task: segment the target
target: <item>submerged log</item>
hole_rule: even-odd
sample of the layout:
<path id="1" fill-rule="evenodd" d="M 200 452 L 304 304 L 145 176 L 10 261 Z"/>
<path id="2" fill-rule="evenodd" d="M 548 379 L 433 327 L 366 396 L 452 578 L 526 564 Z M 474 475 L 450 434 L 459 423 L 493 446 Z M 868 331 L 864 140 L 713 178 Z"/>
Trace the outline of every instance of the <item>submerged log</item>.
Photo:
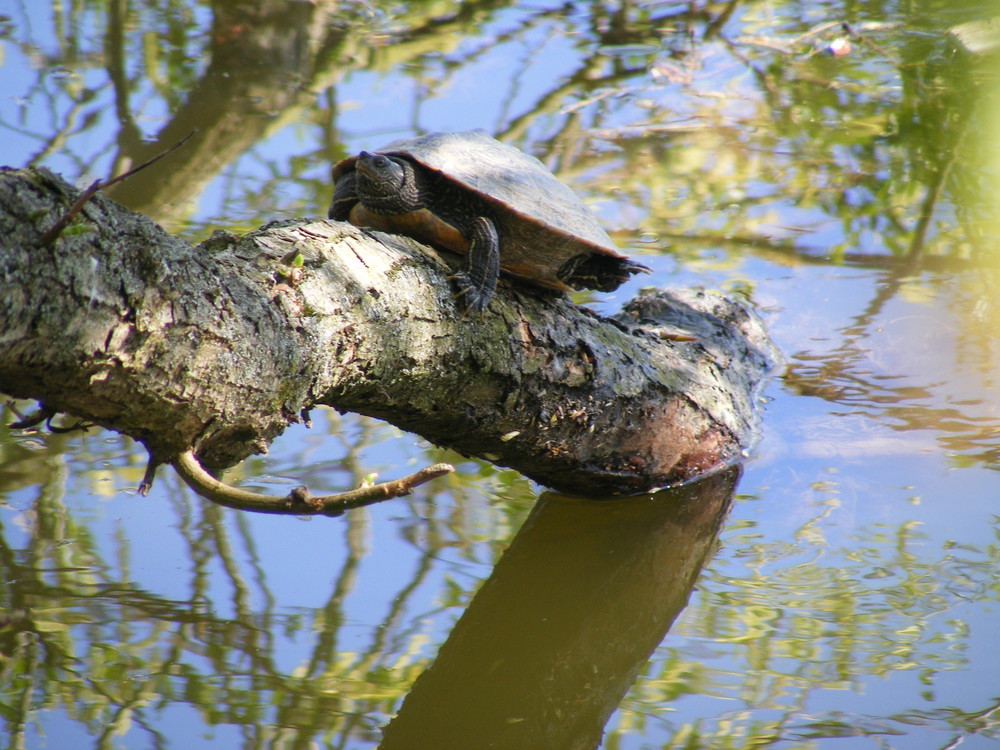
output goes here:
<path id="1" fill-rule="evenodd" d="M 447 280 L 449 263 L 416 242 L 329 221 L 298 220 L 274 223 L 241 237 L 220 231 L 197 247 L 169 235 L 148 219 L 97 195 L 51 245 L 39 246 L 39 239 L 73 201 L 78 191 L 46 170 L 4 170 L 0 179 L 0 390 L 140 439 L 157 463 L 173 462 L 190 449 L 209 468 L 221 469 L 265 448 L 284 428 L 318 404 L 381 418 L 458 452 L 514 468 L 544 485 L 586 496 L 640 492 L 684 480 L 736 461 L 754 438 L 757 391 L 771 363 L 772 350 L 759 320 L 742 305 L 718 295 L 694 291 L 649 292 L 632 301 L 614 318 L 601 317 L 565 298 L 512 283 L 503 284 L 483 317 L 465 316 Z"/>

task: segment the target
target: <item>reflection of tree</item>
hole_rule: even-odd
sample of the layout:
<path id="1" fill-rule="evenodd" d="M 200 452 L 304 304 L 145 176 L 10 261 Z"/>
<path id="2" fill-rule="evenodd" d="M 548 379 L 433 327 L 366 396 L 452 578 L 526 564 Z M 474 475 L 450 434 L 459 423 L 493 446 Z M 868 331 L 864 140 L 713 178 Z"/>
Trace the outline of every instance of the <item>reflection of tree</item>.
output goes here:
<path id="1" fill-rule="evenodd" d="M 944 40 L 947 27 L 966 19 L 970 12 L 939 15 L 913 8 L 906 26 L 890 11 L 868 7 L 867 18 L 892 17 L 893 25 L 856 24 L 852 53 L 836 60 L 814 52 L 814 43 L 844 33 L 833 20 L 812 29 L 802 19 L 798 2 L 772 3 L 766 23 L 755 8 L 731 4 L 681 9 L 624 3 L 523 10 L 511 24 L 504 3 L 482 1 L 436 10 L 403 5 L 389 18 L 354 4 L 211 2 L 211 31 L 199 35 L 203 14 L 156 13 L 113 2 L 104 16 L 92 8 L 64 28 L 106 27 L 104 58 L 69 30 L 47 64 L 75 71 L 106 64 L 108 83 L 79 91 L 71 75 L 50 105 L 63 126 L 31 161 L 37 162 L 98 123 L 102 99 L 112 98 L 119 121 L 114 172 L 141 161 L 197 129 L 196 137 L 157 170 L 148 170 L 114 189 L 115 197 L 161 220 L 186 215 L 193 200 L 239 156 L 280 128 L 299 121 L 313 126 L 321 143 L 282 163 L 254 154 L 275 177 L 250 187 L 247 180 L 226 180 L 226 186 L 273 215 L 281 180 L 296 180 L 343 154 L 337 130 L 339 103 L 333 85 L 360 71 L 390 71 L 414 81 L 411 128 L 421 129 L 425 106 L 491 55 L 512 52 L 524 60 L 511 79 L 494 81 L 500 116 L 493 131 L 543 154 L 567 178 L 607 195 L 613 185 L 627 224 L 640 225 L 680 252 L 691 238 L 696 252 L 710 242 L 740 253 L 756 247 L 837 259 L 861 247 L 905 255 L 925 246 L 946 254 L 960 244 L 953 232 L 938 240 L 932 222 L 948 201 L 968 215 L 982 190 L 982 169 L 973 161 L 977 133 L 988 128 L 975 117 L 971 132 L 965 129 L 983 72 L 970 77 L 975 62 L 951 54 Z M 573 66 L 528 100 L 519 92 L 538 88 L 537 55 L 555 39 L 574 39 Z M 168 113 L 153 137 L 140 131 L 137 116 L 156 109 L 156 103 Z M 832 221 L 841 224 L 840 241 L 810 248 L 809 236 Z M 745 68 L 751 77 L 738 87 L 718 88 L 719 70 Z M 327 187 L 323 173 L 311 204 L 322 207 Z M 164 40 L 165 55 L 152 54 L 149 37 Z M 372 146 L 387 124 L 370 122 Z M 594 149 L 596 136 L 619 147 Z M 962 243 L 982 244 L 975 234 L 960 238 Z"/>
<path id="2" fill-rule="evenodd" d="M 605 505 L 548 497 L 537 506 L 432 662 L 421 650 L 421 613 L 412 611 L 448 536 L 449 517 L 433 519 L 422 534 L 421 551 L 360 648 L 349 626 L 346 600 L 357 592 L 359 566 L 366 556 L 364 512 L 352 512 L 343 520 L 345 558 L 335 571 L 308 570 L 308 575 L 331 578 L 327 600 L 301 614 L 277 610 L 266 571 L 255 563 L 257 543 L 240 514 L 229 528 L 220 510 L 175 485 L 169 494 L 176 526 L 186 546 L 179 572 L 189 580 L 187 594 L 174 600 L 131 584 L 131 563 L 142 551 L 121 538 L 113 560 L 104 558 L 86 523 L 62 502 L 66 468 L 51 474 L 26 512 L 24 532 L 0 517 L 0 700 L 11 747 L 23 746 L 28 728 L 44 714 L 63 713 L 90 747 L 125 734 L 130 745 L 172 746 L 165 718 L 186 707 L 200 714 L 205 727 L 238 727 L 245 746 L 308 747 L 317 741 L 340 747 L 379 741 L 378 724 L 392 716 L 413 687 L 386 743 L 418 730 L 460 731 L 463 721 L 501 721 L 504 732 L 537 738 L 538 720 L 549 736 L 593 737 L 684 602 L 728 506 L 728 492 L 705 495 L 704 487 L 730 490 L 732 478 L 721 476 L 650 501 L 639 499 Z M 996 551 L 946 549 L 928 556 L 917 528 L 906 524 L 864 532 L 842 566 L 808 550 L 799 565 L 775 565 L 776 543 L 737 526 L 725 542 L 744 551 L 723 569 L 709 568 L 681 633 L 664 647 L 677 651 L 654 672 L 645 669 L 625 707 L 670 722 L 672 701 L 690 693 L 743 700 L 774 709 L 772 735 L 836 733 L 836 716 L 802 724 L 800 707 L 817 686 L 839 687 L 864 674 L 916 668 L 926 680 L 962 661 L 962 634 L 938 638 L 942 612 L 965 600 L 996 598 Z M 705 641 L 736 645 L 748 663 L 744 674 L 717 673 L 701 663 Z M 978 718 L 957 711 L 925 718 L 965 732 L 987 731 L 993 708 Z M 696 728 L 705 741 L 745 730 L 761 737 L 768 728 L 721 720 Z M 799 531 L 822 551 L 823 511 Z M 291 664 L 281 655 L 289 639 L 306 644 L 306 652 Z M 879 576 L 859 600 L 857 578 Z M 907 629 L 905 638 L 882 639 L 892 628 Z M 513 722 L 504 710 L 532 708 Z M 678 741 L 694 728 L 677 725 Z"/>
<path id="3" fill-rule="evenodd" d="M 840 344 L 829 351 L 795 353 L 784 380 L 793 389 L 849 406 L 899 430 L 933 429 L 946 432 L 945 445 L 996 466 L 996 419 L 981 417 L 975 403 L 932 408 L 919 403 L 935 389 L 934 383 L 903 379 L 872 364 L 870 353 L 886 309 L 922 270 L 950 272 L 974 270 L 991 246 L 983 217 L 973 218 L 994 202 L 981 199 L 989 185 L 988 170 L 980 154 L 990 129 L 979 105 L 991 76 L 975 58 L 953 54 L 944 32 L 962 18 L 959 14 L 935 21 L 919 13 L 904 25 L 849 28 L 854 50 L 845 60 L 804 53 L 802 46 L 789 51 L 754 49 L 769 39 L 724 38 L 727 48 L 752 74 L 762 96 L 746 125 L 759 127 L 769 114 L 773 119 L 754 144 L 775 151 L 771 166 L 746 162 L 747 145 L 721 136 L 721 129 L 704 128 L 677 138 L 690 147 L 733 153 L 721 163 L 736 168 L 738 186 L 763 181 L 753 194 L 737 195 L 727 211 L 715 213 L 716 226 L 709 235 L 673 215 L 650 218 L 654 226 L 667 226 L 665 235 L 698 251 L 705 240 L 726 248 L 811 264 L 843 263 L 884 270 L 872 296 L 844 330 Z M 700 192 L 693 190 L 679 210 L 696 194 L 712 207 L 726 201 L 733 175 L 709 172 Z M 811 248 L 810 230 L 832 220 L 841 225 L 836 243 Z M 764 211 L 777 205 L 782 225 Z M 706 113 L 703 120 L 719 122 L 720 115 Z M 933 289 L 937 280 L 928 276 L 926 284 Z M 955 330 L 957 338 L 974 332 Z M 831 23 L 832 33 L 846 33 Z"/>
<path id="4" fill-rule="evenodd" d="M 164 219 L 187 213 L 187 204 L 228 164 L 314 100 L 314 91 L 330 81 L 347 43 L 342 6 L 337 4 L 289 3 L 284 0 L 262 2 L 213 2 L 213 14 L 208 48 L 202 51 L 208 66 L 153 140 L 143 143 L 134 128 L 122 128 L 114 170 L 120 172 L 162 151 L 193 131 L 192 140 L 161 170 L 141 172 L 125 189 L 109 191 L 111 196 L 138 211 Z M 115 99 L 127 99 L 127 93 L 117 90 Z M 112 67 L 111 74 L 116 81 L 123 80 Z"/>
<path id="5" fill-rule="evenodd" d="M 178 572 L 188 580 L 187 595 L 171 600 L 131 583 L 131 559 L 141 552 L 121 538 L 114 561 L 105 559 L 84 523 L 60 501 L 67 473 L 54 473 L 23 515 L 27 525 L 19 549 L 10 540 L 18 536 L 0 525 L 0 655 L 0 688 L 5 726 L 16 747 L 40 712 L 62 712 L 99 746 L 113 735 L 145 736 L 154 747 L 164 745 L 162 710 L 187 705 L 201 714 L 206 725 L 242 726 L 247 747 L 279 736 L 286 747 L 306 747 L 319 739 L 372 737 L 377 717 L 392 715 L 413 678 L 428 665 L 418 651 L 423 632 L 412 604 L 452 534 L 441 533 L 451 518 L 434 519 L 422 535 L 421 552 L 362 649 L 350 632 L 344 604 L 355 591 L 361 562 L 366 556 L 364 513 L 351 511 L 345 518 L 345 559 L 336 571 L 307 570 L 310 576 L 332 577 L 327 601 L 302 615 L 277 611 L 266 571 L 255 563 L 257 544 L 241 515 L 231 527 L 218 507 L 199 501 L 177 485 L 171 485 L 170 500 L 185 549 Z M 608 667 L 625 657 L 624 671 L 607 673 L 622 690 L 683 603 L 727 507 L 733 473 L 702 483 L 720 494 L 707 494 L 692 486 L 652 504 L 645 501 L 617 504 L 549 502 L 536 509 L 529 533 L 508 552 L 503 580 L 518 592 L 536 578 L 542 558 L 569 554 L 560 565 L 574 580 L 581 564 L 592 571 L 574 584 L 578 593 L 619 603 L 605 611 L 583 596 L 574 606 L 592 611 L 593 644 L 549 642 L 535 657 L 551 645 L 562 664 L 575 649 L 584 648 L 583 658 L 603 654 Z M 287 638 L 306 639 L 308 653 L 291 665 L 280 656 Z M 594 686 L 603 713 L 612 710 L 617 698 Z M 586 527 L 571 549 L 553 543 L 553 536 L 572 535 Z M 579 632 L 573 610 L 558 606 L 567 627 Z M 619 646 L 609 650 L 607 636 L 617 629 Z M 495 600 L 497 583 L 476 610 Z M 626 603 L 646 613 L 641 617 L 628 615 Z M 650 584 L 664 595 L 649 598 Z M 559 600 L 578 597 L 563 589 Z M 219 597 L 229 590 L 228 607 Z"/>
<path id="6" fill-rule="evenodd" d="M 887 308 L 921 271 L 968 272 L 980 266 L 987 249 L 986 236 L 970 217 L 953 227 L 941 226 L 942 214 L 954 224 L 954 215 L 993 203 L 981 199 L 988 184 L 983 157 L 973 158 L 985 143 L 987 124 L 979 108 L 985 78 L 977 69 L 977 61 L 966 57 L 943 54 L 944 41 L 921 35 L 900 46 L 899 75 L 903 96 L 883 103 L 888 129 L 871 137 L 866 181 L 872 189 L 860 217 L 870 216 L 869 230 L 878 231 L 893 254 L 889 259 L 858 255 L 848 258 L 853 264 L 885 267 L 870 299 L 853 317 L 838 346 L 827 352 L 802 352 L 794 354 L 784 381 L 797 392 L 818 396 L 873 417 L 897 430 L 932 429 L 944 435 L 941 441 L 950 452 L 964 453 L 990 466 L 999 466 L 995 437 L 1000 421 L 984 416 L 976 403 L 957 403 L 942 407 L 921 404 L 939 385 L 932 382 L 901 378 L 872 365 L 870 352 Z M 971 314 L 968 325 L 953 330 L 954 339 L 977 337 Z M 925 283 L 933 289 L 939 280 L 929 275 Z M 945 400 L 962 401 L 949 393 Z M 878 155 L 897 152 L 893 159 Z M 857 220 L 845 213 L 845 222 Z M 848 229 L 846 237 L 857 239 Z"/>
<path id="7" fill-rule="evenodd" d="M 625 160 L 612 153 L 601 181 L 616 186 L 635 208 L 634 221 L 683 252 L 688 244 L 698 253 L 708 244 L 736 251 L 774 251 L 811 261 L 842 260 L 847 253 L 864 256 L 882 250 L 899 255 L 918 255 L 931 243 L 932 250 L 958 256 L 967 244 L 978 245 L 974 222 L 966 222 L 961 240 L 954 231 L 935 236 L 933 220 L 981 203 L 987 172 L 975 155 L 990 126 L 972 112 L 988 74 L 976 71 L 975 61 L 951 54 L 942 27 L 911 36 L 911 27 L 892 25 L 887 30 L 867 32 L 882 43 L 855 36 L 852 56 L 837 61 L 811 53 L 812 42 L 823 37 L 806 30 L 796 37 L 794 24 L 785 23 L 780 38 L 722 35 L 722 45 L 707 44 L 674 63 L 676 85 L 646 80 L 643 86 L 620 87 L 616 93 L 629 101 L 644 97 L 645 118 L 632 125 L 597 131 L 600 136 L 613 138 L 625 151 Z M 723 52 L 751 73 L 756 90 L 712 91 L 697 56 Z M 842 224 L 837 243 L 810 247 L 810 237 L 832 220 Z M 886 50 L 889 42 L 904 49 L 899 60 Z M 826 38 L 841 32 L 837 23 L 826 24 Z M 686 26 L 682 15 L 675 27 L 692 32 L 697 25 Z M 752 15 L 746 15 L 743 26 L 753 26 Z"/>
<path id="8" fill-rule="evenodd" d="M 36 138 L 42 145 L 27 163 L 41 163 L 56 151 L 68 152 L 84 175 L 93 165 L 67 147 L 69 140 L 103 123 L 108 98 L 118 119 L 112 172 L 119 173 L 170 147 L 192 131 L 196 135 L 156 173 L 141 173 L 123 190 L 108 190 L 110 196 L 161 221 L 182 219 L 207 185 L 241 155 L 282 127 L 301 121 L 313 124 L 326 136 L 316 150 L 282 164 L 266 163 L 268 171 L 284 171 L 286 178 L 343 155 L 332 120 L 337 109 L 333 84 L 359 63 L 377 68 L 441 48 L 442 39 L 452 40 L 456 31 L 472 29 L 479 14 L 503 3 L 463 3 L 451 23 L 430 15 L 434 9 L 405 8 L 389 22 L 381 13 L 362 4 L 227 0 L 205 3 L 212 16 L 206 30 L 203 8 L 138 8 L 118 1 L 103 7 L 76 4 L 52 18 L 59 49 L 39 66 L 40 78 L 24 96 L 45 101 L 50 119 L 59 123 L 55 133 L 28 133 L 16 121 L 2 124 Z M 79 85 L 85 73 L 105 66 L 107 80 L 92 88 Z M 151 136 L 140 128 L 139 117 L 160 118 L 166 109 L 165 123 Z M 31 38 L 20 42 L 27 55 L 43 56 Z M 52 94 L 47 79 L 53 70 L 64 72 Z M 247 187 L 246 201 L 262 198 Z M 263 187 L 268 196 L 275 186 L 269 181 Z M 92 39 L 93 28 L 104 33 Z M 380 26 L 392 25 L 390 34 Z"/>
<path id="9" fill-rule="evenodd" d="M 308 575 L 332 579 L 329 597 L 321 606 L 300 614 L 277 610 L 266 571 L 257 563 L 258 544 L 241 514 L 226 515 L 218 507 L 195 498 L 183 487 L 166 481 L 177 534 L 185 547 L 176 572 L 188 580 L 187 595 L 178 600 L 168 599 L 131 583 L 131 560 L 143 554 L 130 539 L 119 539 L 115 559 L 106 559 L 84 520 L 61 502 L 68 473 L 63 463 L 57 471 L 43 470 L 52 460 L 17 459 L 23 452 L 5 436 L 0 447 L 5 460 L 4 493 L 45 476 L 36 497 L 15 516 L 5 504 L 0 522 L 0 697 L 4 727 L 15 748 L 21 746 L 40 714 L 64 713 L 97 748 L 114 735 L 145 736 L 153 747 L 172 745 L 163 735 L 163 707 L 187 706 L 202 714 L 205 725 L 245 726 L 250 747 L 272 735 L 276 726 L 299 747 L 321 736 L 353 737 L 373 731 L 372 716 L 391 712 L 422 662 L 414 646 L 423 635 L 408 622 L 416 593 L 426 582 L 434 560 L 455 536 L 424 530 L 419 559 L 387 604 L 386 612 L 365 646 L 343 637 L 346 601 L 355 591 L 359 567 L 367 554 L 365 513 L 351 511 L 336 525 L 344 531 L 346 556 L 337 571 L 314 570 L 307 559 L 300 562 Z M 310 651 L 299 664 L 288 666 L 280 656 L 288 639 L 306 637 Z M 443 525 L 443 519 L 425 519 L 427 526 Z M 229 607 L 219 598 L 228 589 Z"/>

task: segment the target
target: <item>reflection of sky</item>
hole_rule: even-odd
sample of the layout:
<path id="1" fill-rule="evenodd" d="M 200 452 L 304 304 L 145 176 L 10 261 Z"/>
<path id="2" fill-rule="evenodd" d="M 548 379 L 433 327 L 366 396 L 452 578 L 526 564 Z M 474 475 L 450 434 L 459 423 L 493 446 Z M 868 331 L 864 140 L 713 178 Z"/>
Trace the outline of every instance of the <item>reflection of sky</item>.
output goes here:
<path id="1" fill-rule="evenodd" d="M 795 397 L 779 381 L 770 387 L 763 439 L 742 481 L 722 545 L 691 602 L 661 646 L 647 674 L 655 675 L 688 658 L 705 670 L 689 694 L 668 703 L 657 700 L 658 684 L 640 680 L 622 710 L 660 717 L 647 723 L 641 739 L 630 737 L 621 747 L 657 746 L 692 717 L 738 717 L 749 699 L 755 721 L 767 720 L 770 707 L 803 715 L 796 723 L 807 734 L 809 721 L 837 715 L 849 726 L 866 717 L 916 741 L 932 729 L 941 741 L 955 732 L 936 711 L 943 701 L 963 712 L 992 706 L 1000 657 L 994 642 L 998 615 L 995 599 L 997 473 L 961 457 L 981 444 L 997 444 L 997 362 L 984 370 L 955 355 L 956 347 L 969 348 L 975 332 L 954 311 L 954 301 L 968 281 L 960 273 L 951 279 L 927 275 L 913 279 L 862 328 L 855 373 L 884 389 L 857 393 L 850 404 L 838 404 L 814 397 Z M 886 278 L 881 270 L 800 266 L 784 269 L 749 257 L 741 265 L 681 270 L 677 283 L 718 283 L 725 277 L 750 281 L 776 341 L 787 356 L 827 354 L 835 364 L 846 334 Z M 824 674 L 839 636 L 825 629 L 794 636 L 792 620 L 815 621 L 833 612 L 823 601 L 822 570 L 862 617 L 853 633 L 855 653 L 845 683 L 831 670 L 828 687 L 808 692 L 809 665 L 770 654 L 762 673 L 751 655 L 765 646 L 754 639 L 707 638 L 713 627 L 702 620 L 701 599 L 717 594 L 733 604 L 713 603 L 711 622 L 732 618 L 740 634 L 750 605 L 775 608 L 775 648 L 800 643 L 802 653 L 812 653 L 813 673 Z M 900 657 L 889 661 L 883 677 L 864 662 L 898 637 Z M 899 555 L 913 555 L 917 582 L 900 578 Z M 915 726 L 885 718 L 915 710 L 927 711 Z M 925 428 L 900 430 L 895 409 Z M 913 601 L 901 610 L 899 587 L 915 592 Z M 754 683 L 774 690 L 752 699 Z M 897 547 L 902 528 L 909 528 L 907 544 Z"/>
<path id="2" fill-rule="evenodd" d="M 399 71 L 349 71 L 336 83 L 339 131 L 346 154 L 373 147 L 417 129 L 430 130 L 482 127 L 499 132 L 520 115 L 531 110 L 559 82 L 578 70 L 590 53 L 583 29 L 564 28 L 560 14 L 527 29 L 520 10 L 507 10 L 455 49 L 429 59 L 426 85 Z M 97 95 L 82 106 L 75 120 L 94 117 L 97 122 L 84 133 L 73 133 L 41 163 L 81 183 L 108 177 L 118 129 L 112 85 L 98 61 L 82 63 L 79 69 L 39 73 L 18 47 L 8 44 L 5 48 L 3 96 L 0 100 L 0 120 L 42 135 L 61 125 L 71 107 L 65 91 L 51 84 L 59 78 L 76 97 L 80 86 L 88 87 Z M 307 203 L 313 196 L 293 179 L 280 181 L 273 194 L 275 205 L 261 206 L 250 203 L 262 184 L 274 181 L 275 167 L 312 153 L 322 134 L 300 117 L 251 149 L 216 178 L 201 195 L 190 220 L 196 227 L 243 220 L 325 214 L 326 206 Z M 720 43 L 706 45 L 698 64 L 698 87 L 710 90 L 726 81 L 727 110 L 735 120 L 752 117 L 759 98 L 751 78 L 731 75 L 737 64 Z M 667 108 L 671 120 L 683 121 L 691 115 L 678 84 L 656 83 L 639 76 L 632 94 Z M 130 94 L 130 109 L 145 137 L 152 137 L 166 120 L 163 104 L 146 81 Z M 0 141 L 0 163 L 19 166 L 40 148 L 38 141 L 12 129 Z M 43 54 L 55 54 L 59 44 L 51 33 L 50 10 L 40 3 L 25 9 Z M 628 127 L 649 117 L 646 109 L 630 104 L 632 97 L 622 97 L 602 121 L 602 127 Z M 26 107 L 23 121 L 16 102 L 30 92 L 38 99 L 38 82 L 53 94 L 50 103 Z M 562 115 L 557 112 L 532 119 L 528 130 L 541 137 Z M 327 181 L 328 164 L 318 163 L 297 177 Z M 490 51 L 471 62 L 445 70 L 447 60 L 460 60 L 472 49 Z M 640 69 L 658 59 L 656 54 L 624 57 L 625 64 Z M 612 228 L 621 220 L 612 211 L 601 212 Z M 374 55 L 391 54 L 392 42 Z M 587 13 L 570 13 L 584 23 Z M 191 50 L 198 49 L 197 42 L 188 41 Z M 676 42 L 668 38 L 664 50 Z"/>
<path id="3" fill-rule="evenodd" d="M 932 717 L 941 700 L 963 712 L 986 708 L 993 703 L 1000 655 L 995 646 L 997 608 L 981 604 L 989 596 L 995 563 L 986 552 L 997 536 L 994 524 L 984 523 L 996 510 L 996 474 L 982 469 L 965 470 L 959 480 L 939 454 L 921 452 L 889 457 L 874 455 L 851 462 L 804 459 L 787 446 L 768 446 L 785 425 L 780 407 L 769 410 L 769 434 L 761 452 L 782 454 L 753 465 L 739 488 L 744 500 L 735 505 L 719 552 L 689 605 L 658 651 L 657 659 L 691 658 L 707 672 L 696 685 L 718 684 L 711 696 L 692 694 L 668 705 L 678 713 L 661 715 L 667 727 L 695 716 L 736 718 L 746 700 L 755 705 L 754 720 L 766 719 L 770 707 L 800 714 L 799 727 L 837 713 L 850 725 L 863 716 L 917 739 L 926 736 L 906 722 L 887 719 L 924 709 L 929 727 L 946 732 L 942 716 Z M 841 606 L 855 611 L 855 628 L 838 634 L 836 620 L 795 634 L 797 622 L 814 624 L 832 610 L 823 597 L 843 597 Z M 699 604 L 702 597 L 726 597 L 733 603 L 711 610 L 713 623 L 730 617 L 737 627 L 707 640 Z M 925 575 L 907 588 L 925 592 L 904 605 L 896 588 L 904 582 L 894 561 L 902 551 L 921 561 L 910 568 Z M 756 603 L 773 633 L 743 640 L 744 612 Z M 752 655 L 766 649 L 770 639 L 776 649 L 797 647 L 800 658 L 779 658 L 780 652 L 768 654 L 766 670 L 756 666 Z M 870 662 L 897 638 L 897 656 L 875 670 Z M 896 550 L 895 541 L 904 518 L 912 527 L 907 545 Z M 662 727 L 652 721 L 642 739 L 655 745 Z M 634 710 L 658 713 L 655 695 Z M 838 658 L 847 663 L 843 672 L 831 666 Z M 805 478 L 824 484 L 809 490 Z M 864 549 L 880 552 L 880 558 L 865 556 Z M 959 635 L 965 627 L 973 634 L 967 638 Z M 872 542 L 881 534 L 889 543 Z M 826 687 L 808 691 L 815 682 Z M 830 651 L 839 645 L 849 653 Z M 905 743 L 893 747 L 929 746 Z"/>

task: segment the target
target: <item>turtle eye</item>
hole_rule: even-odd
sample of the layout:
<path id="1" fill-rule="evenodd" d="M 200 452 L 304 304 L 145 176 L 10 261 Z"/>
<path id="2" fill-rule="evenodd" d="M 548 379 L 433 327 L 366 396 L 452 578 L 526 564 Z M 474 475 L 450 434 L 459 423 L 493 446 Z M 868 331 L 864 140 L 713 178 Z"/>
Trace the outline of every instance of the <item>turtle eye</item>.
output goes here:
<path id="1" fill-rule="evenodd" d="M 388 158 L 383 155 L 376 155 L 373 160 L 374 167 L 381 169 L 386 167 L 389 161 Z"/>

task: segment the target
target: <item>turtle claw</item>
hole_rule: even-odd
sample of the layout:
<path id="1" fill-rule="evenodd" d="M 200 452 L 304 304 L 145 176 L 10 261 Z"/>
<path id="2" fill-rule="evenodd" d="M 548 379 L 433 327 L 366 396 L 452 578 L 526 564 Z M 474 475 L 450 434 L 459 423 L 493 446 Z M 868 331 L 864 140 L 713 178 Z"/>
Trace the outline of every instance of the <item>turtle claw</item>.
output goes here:
<path id="1" fill-rule="evenodd" d="M 460 270 L 448 278 L 459 290 L 452 299 L 461 299 L 465 307 L 465 314 L 473 313 L 481 315 L 487 310 L 492 295 L 485 292 L 474 283 L 465 271 Z"/>

